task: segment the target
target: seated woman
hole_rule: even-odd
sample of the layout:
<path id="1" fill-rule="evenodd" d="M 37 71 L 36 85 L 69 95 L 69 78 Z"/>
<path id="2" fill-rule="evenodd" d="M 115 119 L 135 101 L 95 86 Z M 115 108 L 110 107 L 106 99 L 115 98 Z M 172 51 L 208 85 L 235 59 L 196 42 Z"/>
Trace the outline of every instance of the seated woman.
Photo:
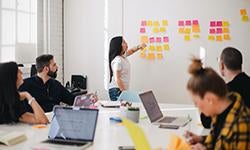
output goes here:
<path id="1" fill-rule="evenodd" d="M 225 81 L 211 68 L 203 68 L 201 60 L 193 58 L 192 63 L 189 68 L 189 73 L 192 75 L 188 82 L 187 88 L 195 104 L 199 109 L 203 113 L 207 116 L 212 117 L 212 128 L 209 135 L 205 137 L 198 136 L 188 131 L 185 136 L 189 139 L 190 144 L 192 144 L 192 149 L 249 149 L 250 145 L 250 110 L 243 103 L 241 99 L 239 94 L 235 93 L 228 93 Z"/>
<path id="2" fill-rule="evenodd" d="M 48 123 L 48 120 L 42 109 L 33 97 L 27 92 L 18 92 L 17 90 L 19 86 L 23 83 L 23 79 L 21 70 L 19 70 L 17 64 L 14 62 L 8 62 L 6 63 L 0 63 L 0 124 L 7 123 L 13 123 L 21 121 L 21 122 L 34 124 L 37 123 L 41 123 L 43 124 Z M 25 101 L 26 99 L 32 108 L 34 113 L 25 112 L 24 108 L 22 106 L 21 101 Z"/>

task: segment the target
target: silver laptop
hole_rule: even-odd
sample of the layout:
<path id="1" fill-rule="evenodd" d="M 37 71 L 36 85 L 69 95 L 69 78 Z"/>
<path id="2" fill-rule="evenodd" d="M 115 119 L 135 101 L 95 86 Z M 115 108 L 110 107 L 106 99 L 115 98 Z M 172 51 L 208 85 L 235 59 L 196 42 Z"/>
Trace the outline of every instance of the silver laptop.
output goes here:
<path id="1" fill-rule="evenodd" d="M 150 91 L 143 93 L 139 94 L 140 97 L 144 107 L 151 122 L 151 123 L 158 124 L 164 124 L 178 126 L 183 126 L 187 124 L 187 123 L 192 120 L 188 117 L 177 117 L 163 116 L 163 115 L 158 104 L 154 95 L 152 91 Z"/>
<path id="2" fill-rule="evenodd" d="M 54 106 L 54 116 L 53 116 L 49 132 L 48 138 L 44 143 L 54 144 L 58 145 L 73 146 L 77 147 L 80 149 L 84 149 L 88 147 L 93 143 L 94 139 L 97 122 L 98 116 L 98 109 L 79 108 L 65 107 L 56 106 L 55 108 Z"/>

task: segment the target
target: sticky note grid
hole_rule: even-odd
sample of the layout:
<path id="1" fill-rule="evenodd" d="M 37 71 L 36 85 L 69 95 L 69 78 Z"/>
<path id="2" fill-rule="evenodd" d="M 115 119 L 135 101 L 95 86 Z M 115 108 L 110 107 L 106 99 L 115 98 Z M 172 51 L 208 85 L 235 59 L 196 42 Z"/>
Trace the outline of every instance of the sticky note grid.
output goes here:
<path id="1" fill-rule="evenodd" d="M 140 42 L 142 43 L 146 43 L 147 45 L 147 47 L 143 50 L 140 53 L 140 57 L 144 59 L 151 60 L 161 60 L 165 58 L 166 57 L 166 53 L 170 48 L 169 43 L 168 28 L 167 30 L 168 24 L 168 20 L 164 19 L 165 20 L 142 20 L 140 26 L 139 30 L 140 36 Z"/>
<path id="2" fill-rule="evenodd" d="M 224 21 L 218 20 L 220 21 L 210 21 L 209 29 L 208 38 L 209 41 L 214 41 L 218 42 L 227 41 L 231 40 L 230 31 L 229 27 L 230 25 L 228 21 Z"/>

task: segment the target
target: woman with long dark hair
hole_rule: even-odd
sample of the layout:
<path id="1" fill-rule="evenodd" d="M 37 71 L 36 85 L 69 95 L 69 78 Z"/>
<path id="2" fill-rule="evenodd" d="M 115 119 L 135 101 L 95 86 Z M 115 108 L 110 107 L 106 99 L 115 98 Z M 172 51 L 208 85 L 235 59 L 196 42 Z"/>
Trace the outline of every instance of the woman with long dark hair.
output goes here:
<path id="1" fill-rule="evenodd" d="M 7 123 L 13 123 L 21 121 L 21 122 L 30 123 L 48 123 L 48 120 L 42 109 L 33 97 L 27 92 L 18 92 L 18 90 L 19 86 L 23 83 L 23 79 L 21 70 L 19 70 L 17 64 L 14 62 L 8 62 L 4 63 L 0 63 L 0 124 Z M 21 102 L 21 101 L 27 100 L 29 104 L 32 108 L 34 113 L 25 112 Z"/>
<path id="2" fill-rule="evenodd" d="M 116 37 L 112 38 L 110 42 L 109 55 L 109 67 L 110 73 L 109 96 L 112 101 L 116 101 L 122 91 L 127 90 L 128 90 L 129 86 L 130 76 L 130 64 L 127 58 L 127 56 L 129 56 L 133 54 L 137 51 L 146 47 L 146 44 L 143 43 L 133 48 L 128 50 L 128 46 L 126 42 L 121 35 Z"/>

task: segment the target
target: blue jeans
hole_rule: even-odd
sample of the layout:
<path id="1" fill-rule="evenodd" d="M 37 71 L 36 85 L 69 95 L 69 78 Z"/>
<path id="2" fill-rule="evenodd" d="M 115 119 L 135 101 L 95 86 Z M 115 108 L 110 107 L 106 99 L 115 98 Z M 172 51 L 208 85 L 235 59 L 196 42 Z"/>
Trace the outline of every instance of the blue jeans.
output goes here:
<path id="1" fill-rule="evenodd" d="M 122 91 L 118 88 L 112 88 L 110 89 L 109 90 L 109 96 L 111 101 L 117 101 L 117 100 L 120 95 Z"/>

